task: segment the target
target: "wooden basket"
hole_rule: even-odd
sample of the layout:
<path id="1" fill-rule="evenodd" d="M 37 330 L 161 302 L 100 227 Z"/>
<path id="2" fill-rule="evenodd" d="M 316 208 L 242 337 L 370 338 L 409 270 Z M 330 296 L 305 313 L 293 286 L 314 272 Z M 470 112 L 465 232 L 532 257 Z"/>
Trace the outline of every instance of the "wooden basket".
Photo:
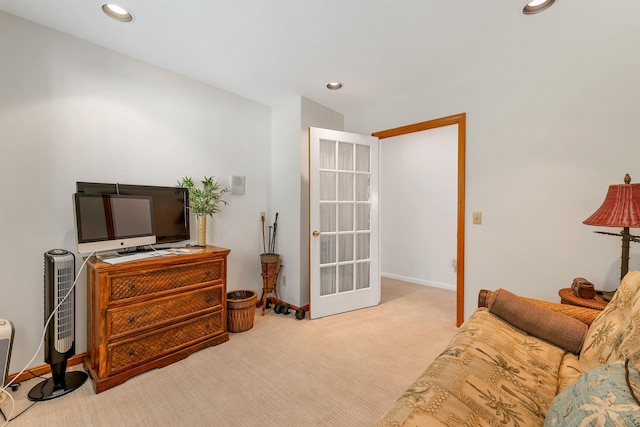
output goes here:
<path id="1" fill-rule="evenodd" d="M 278 275 L 280 268 L 280 258 L 279 254 L 261 254 L 260 256 L 262 268 L 263 286 L 263 292 L 269 293 L 273 291 L 276 284 Z"/>
<path id="2" fill-rule="evenodd" d="M 240 290 L 227 293 L 227 328 L 229 332 L 242 332 L 250 329 L 253 327 L 257 297 L 257 293 L 250 290 Z"/>

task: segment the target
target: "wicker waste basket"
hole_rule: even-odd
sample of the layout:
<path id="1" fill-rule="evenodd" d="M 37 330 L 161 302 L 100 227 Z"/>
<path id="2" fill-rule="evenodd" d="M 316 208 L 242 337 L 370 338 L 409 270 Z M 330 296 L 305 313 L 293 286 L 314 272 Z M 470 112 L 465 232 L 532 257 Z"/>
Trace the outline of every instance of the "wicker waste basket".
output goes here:
<path id="1" fill-rule="evenodd" d="M 253 327 L 257 298 L 257 293 L 250 290 L 239 290 L 227 293 L 227 328 L 229 332 L 242 332 L 250 329 Z"/>

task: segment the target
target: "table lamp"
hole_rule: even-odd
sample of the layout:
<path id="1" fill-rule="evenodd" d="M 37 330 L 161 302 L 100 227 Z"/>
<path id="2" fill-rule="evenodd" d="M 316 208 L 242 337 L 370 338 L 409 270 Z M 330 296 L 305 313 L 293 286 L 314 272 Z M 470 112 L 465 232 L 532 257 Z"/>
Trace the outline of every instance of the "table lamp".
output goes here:
<path id="1" fill-rule="evenodd" d="M 614 233 L 599 231 L 595 231 L 595 233 L 618 236 L 622 236 L 622 253 L 621 258 L 620 281 L 626 275 L 629 269 L 629 250 L 631 241 L 640 242 L 640 237 L 629 234 L 629 228 L 635 228 L 640 227 L 640 183 L 631 184 L 630 174 L 626 174 L 624 180 L 625 184 L 618 184 L 610 185 L 604 201 L 598 210 L 589 217 L 583 223 L 587 225 L 609 227 L 622 227 L 621 233 Z"/>

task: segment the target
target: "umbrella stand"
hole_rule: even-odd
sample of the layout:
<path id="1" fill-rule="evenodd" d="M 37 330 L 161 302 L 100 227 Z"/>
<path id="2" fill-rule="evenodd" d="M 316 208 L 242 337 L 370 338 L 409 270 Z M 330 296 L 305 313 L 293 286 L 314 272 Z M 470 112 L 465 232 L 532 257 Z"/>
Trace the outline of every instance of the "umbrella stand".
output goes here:
<path id="1" fill-rule="evenodd" d="M 264 315 L 266 305 L 267 295 L 272 292 L 274 293 L 277 300 L 279 300 L 276 287 L 278 276 L 282 268 L 280 261 L 280 254 L 261 254 L 260 256 L 262 267 L 262 271 L 261 275 L 263 279 L 263 286 L 261 299 L 262 307 L 262 315 Z"/>

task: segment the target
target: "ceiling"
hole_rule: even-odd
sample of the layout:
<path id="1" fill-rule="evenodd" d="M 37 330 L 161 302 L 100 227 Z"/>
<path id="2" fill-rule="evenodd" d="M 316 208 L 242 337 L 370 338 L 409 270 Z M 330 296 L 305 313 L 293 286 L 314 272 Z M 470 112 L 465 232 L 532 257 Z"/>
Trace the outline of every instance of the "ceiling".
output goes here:
<path id="1" fill-rule="evenodd" d="M 105 0 L 0 0 L 0 10 L 26 19 L 267 105 L 275 105 L 292 95 L 301 95 L 344 114 L 448 84 L 471 74 L 518 64 L 526 70 L 529 58 L 556 57 L 564 51 L 591 43 L 599 43 L 626 33 L 638 38 L 640 0 L 559 0 L 548 10 L 538 15 L 526 16 L 520 12 L 525 0 L 113 0 L 133 13 L 135 21 L 125 24 L 108 18 L 100 9 Z M 328 91 L 325 83 L 338 80 L 345 85 L 340 91 Z"/>

